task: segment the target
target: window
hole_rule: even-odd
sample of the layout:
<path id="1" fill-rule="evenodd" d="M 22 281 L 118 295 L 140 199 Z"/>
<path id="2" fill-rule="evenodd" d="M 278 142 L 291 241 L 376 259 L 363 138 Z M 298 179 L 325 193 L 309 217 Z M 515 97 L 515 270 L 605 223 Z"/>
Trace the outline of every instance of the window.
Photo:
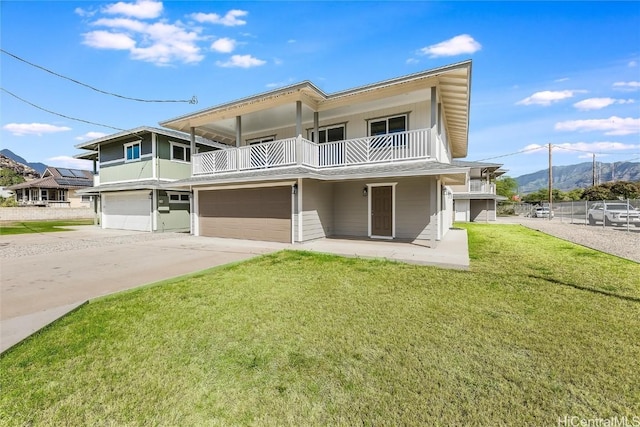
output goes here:
<path id="1" fill-rule="evenodd" d="M 275 135 L 273 136 L 264 137 L 260 138 L 256 138 L 247 140 L 247 144 L 249 145 L 253 145 L 275 141 Z"/>
<path id="2" fill-rule="evenodd" d="M 308 130 L 309 138 L 312 142 L 324 143 L 328 142 L 341 141 L 345 139 L 345 127 L 344 123 L 339 125 L 334 125 L 330 126 L 322 127 L 318 129 L 318 138 L 315 138 L 315 133 L 313 129 Z"/>
<path id="3" fill-rule="evenodd" d="M 183 144 L 171 142 L 171 160 L 178 161 L 186 162 L 190 162 L 191 152 L 190 146 Z"/>
<path id="4" fill-rule="evenodd" d="M 407 131 L 407 114 L 378 119 L 369 120 L 369 135 L 374 136 L 391 135 L 390 137 L 375 138 L 372 142 L 372 148 L 380 148 L 389 146 L 398 147 L 404 147 L 406 143 L 405 135 L 393 135 Z"/>
<path id="5" fill-rule="evenodd" d="M 377 119 L 369 121 L 370 136 L 374 136 L 394 133 L 403 132 L 407 130 L 407 115 L 398 116 L 381 119 Z"/>
<path id="6" fill-rule="evenodd" d="M 125 162 L 137 161 L 140 160 L 141 152 L 140 146 L 140 142 L 137 142 L 133 143 L 125 144 L 124 148 L 125 152 Z"/>
<path id="7" fill-rule="evenodd" d="M 90 202 L 92 199 L 92 197 L 87 195 L 82 195 L 81 198 L 81 202 Z"/>
<path id="8" fill-rule="evenodd" d="M 170 202 L 175 203 L 188 203 L 189 201 L 189 194 L 169 193 L 169 196 Z"/>

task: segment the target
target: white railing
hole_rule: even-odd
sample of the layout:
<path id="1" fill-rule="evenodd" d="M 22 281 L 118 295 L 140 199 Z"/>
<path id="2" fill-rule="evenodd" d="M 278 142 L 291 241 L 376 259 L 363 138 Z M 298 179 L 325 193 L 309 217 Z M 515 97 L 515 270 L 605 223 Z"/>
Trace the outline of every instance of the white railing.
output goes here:
<path id="1" fill-rule="evenodd" d="M 201 153 L 192 156 L 192 175 L 204 175 L 234 171 L 274 168 L 299 164 L 317 168 L 322 168 L 369 164 L 431 158 L 438 158 L 437 154 L 444 149 L 436 146 L 439 140 L 433 137 L 430 129 L 412 131 L 317 144 L 301 137 L 253 145 Z"/>
<path id="2" fill-rule="evenodd" d="M 495 183 L 488 183 L 482 180 L 472 180 L 468 183 L 470 183 L 470 192 L 475 193 L 482 193 L 495 194 Z"/>

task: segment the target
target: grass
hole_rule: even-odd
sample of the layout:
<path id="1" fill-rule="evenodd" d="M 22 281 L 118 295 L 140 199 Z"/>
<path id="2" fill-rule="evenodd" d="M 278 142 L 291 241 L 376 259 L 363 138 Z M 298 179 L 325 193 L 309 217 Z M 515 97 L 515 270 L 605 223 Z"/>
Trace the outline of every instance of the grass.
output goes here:
<path id="1" fill-rule="evenodd" d="M 581 247 L 517 226 L 469 224 L 468 229 L 472 264 L 469 272 L 299 252 L 285 251 L 94 301 L 0 356 L 0 423 L 7 425 L 527 425 L 555 425 L 566 415 L 587 419 L 640 416 L 640 265 Z"/>
<path id="2" fill-rule="evenodd" d="M 65 220 L 43 221 L 14 221 L 2 223 L 0 225 L 0 235 L 9 235 L 35 233 L 42 233 L 64 231 L 69 231 L 68 226 L 87 225 L 93 225 L 93 219 L 77 219 L 75 220 Z"/>

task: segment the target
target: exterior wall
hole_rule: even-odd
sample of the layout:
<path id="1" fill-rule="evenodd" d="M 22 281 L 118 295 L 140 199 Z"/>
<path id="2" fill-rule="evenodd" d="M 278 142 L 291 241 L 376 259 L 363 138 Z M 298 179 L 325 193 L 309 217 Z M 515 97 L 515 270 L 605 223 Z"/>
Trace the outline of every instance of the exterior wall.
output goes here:
<path id="1" fill-rule="evenodd" d="M 100 163 L 101 169 L 103 163 L 120 161 L 124 164 L 124 145 L 131 142 L 139 141 L 139 138 L 132 137 L 131 140 L 100 144 Z M 141 144 L 141 157 L 147 155 L 151 155 L 152 151 L 151 136 L 149 133 L 141 136 L 142 139 Z"/>
<path id="2" fill-rule="evenodd" d="M 345 123 L 346 129 L 346 139 L 360 138 L 368 135 L 367 120 L 408 113 L 408 130 L 422 129 L 430 127 L 430 102 L 427 98 L 424 103 L 415 103 L 389 108 L 362 113 L 330 118 L 324 118 L 321 111 L 319 115 L 319 127 Z M 287 127 L 265 130 L 255 133 L 242 133 L 242 145 L 247 145 L 246 140 L 263 137 L 274 136 L 276 140 L 296 137 L 295 127 Z M 313 121 L 302 122 L 303 137 L 308 139 L 308 131 L 313 129 Z"/>
<path id="3" fill-rule="evenodd" d="M 469 221 L 469 213 L 470 209 L 469 204 L 469 200 L 464 199 L 455 200 L 455 221 L 465 222 Z"/>
<path id="4" fill-rule="evenodd" d="M 116 165 L 102 165 L 100 171 L 100 181 L 102 185 L 111 182 L 129 181 L 152 178 L 152 160 L 142 160 L 137 162 L 124 163 Z"/>
<path id="5" fill-rule="evenodd" d="M 303 241 L 325 237 L 332 235 L 334 230 L 333 211 L 333 184 L 324 182 L 307 179 L 303 181 L 302 192 L 303 201 L 302 206 Z"/>
<path id="6" fill-rule="evenodd" d="M 484 199 L 486 200 L 470 200 L 470 221 L 496 221 L 496 204 L 494 200 Z"/>
<path id="7" fill-rule="evenodd" d="M 434 180 L 433 178 L 421 177 L 398 179 L 396 189 L 396 237 L 401 238 L 424 239 L 430 239 L 430 212 L 431 208 L 429 198 L 430 191 L 429 186 L 429 182 Z"/>
<path id="8" fill-rule="evenodd" d="M 0 207 L 0 221 L 17 221 L 40 220 L 52 220 L 75 219 L 90 219 L 94 218 L 94 214 L 92 208 L 71 208 L 67 207 L 63 208 L 27 207 Z"/>
<path id="9" fill-rule="evenodd" d="M 353 236 L 364 237 L 368 236 L 368 198 L 362 196 L 362 191 L 368 181 L 348 181 L 334 184 L 333 195 L 334 235 L 341 236 Z"/>
<path id="10" fill-rule="evenodd" d="M 173 180 L 183 179 L 187 178 L 191 176 L 191 164 L 186 162 L 172 161 L 165 159 L 158 159 L 158 177 L 162 179 L 175 179 Z"/>

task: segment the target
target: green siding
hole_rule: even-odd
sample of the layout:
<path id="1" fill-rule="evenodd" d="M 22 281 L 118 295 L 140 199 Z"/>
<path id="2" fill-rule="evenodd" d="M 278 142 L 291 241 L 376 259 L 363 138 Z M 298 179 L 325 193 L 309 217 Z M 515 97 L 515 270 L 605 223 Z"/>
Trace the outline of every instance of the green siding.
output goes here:
<path id="1" fill-rule="evenodd" d="M 158 174 L 159 178 L 164 179 L 183 179 L 191 177 L 191 164 L 167 160 L 163 159 L 158 159 Z"/>
<path id="2" fill-rule="evenodd" d="M 127 181 L 152 178 L 152 162 L 149 160 L 143 160 L 134 162 L 126 163 L 115 165 L 106 165 L 101 167 L 100 172 L 100 183 L 103 184 L 110 182 Z"/>

